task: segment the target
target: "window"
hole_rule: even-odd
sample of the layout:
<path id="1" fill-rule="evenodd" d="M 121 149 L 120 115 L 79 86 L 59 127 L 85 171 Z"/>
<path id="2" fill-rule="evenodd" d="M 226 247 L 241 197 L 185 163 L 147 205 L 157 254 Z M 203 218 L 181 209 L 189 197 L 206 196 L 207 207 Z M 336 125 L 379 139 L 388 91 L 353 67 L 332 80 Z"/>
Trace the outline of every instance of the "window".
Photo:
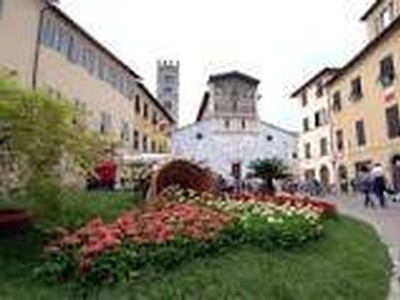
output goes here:
<path id="1" fill-rule="evenodd" d="M 358 146 L 362 146 L 366 144 L 366 137 L 364 124 L 363 120 L 360 120 L 355 123 L 356 136 L 357 144 Z"/>
<path id="2" fill-rule="evenodd" d="M 323 89 L 323 84 L 322 80 L 321 80 L 317 82 L 316 87 L 316 97 L 318 98 L 322 97 L 324 92 Z"/>
<path id="3" fill-rule="evenodd" d="M 172 108 L 172 102 L 168 101 L 166 102 L 165 103 L 165 107 L 169 110 L 173 109 Z"/>
<path id="4" fill-rule="evenodd" d="M 111 130 L 112 123 L 111 116 L 109 113 L 103 112 L 101 113 L 100 126 L 100 133 L 105 134 L 110 132 Z"/>
<path id="5" fill-rule="evenodd" d="M 339 129 L 341 130 L 337 130 L 335 134 L 336 138 L 336 147 L 338 151 L 343 151 L 344 149 L 344 139 L 343 130 Z"/>
<path id="6" fill-rule="evenodd" d="M 158 123 L 158 116 L 156 111 L 153 111 L 152 118 L 152 123 L 153 125 L 157 125 Z"/>
<path id="7" fill-rule="evenodd" d="M 105 80 L 106 76 L 106 66 L 105 62 L 103 58 L 98 58 L 98 64 L 97 75 L 100 80 Z"/>
<path id="8" fill-rule="evenodd" d="M 156 153 L 157 151 L 157 145 L 155 141 L 152 141 L 151 144 L 151 151 L 152 153 Z"/>
<path id="9" fill-rule="evenodd" d="M 231 128 L 230 127 L 230 122 L 227 118 L 224 122 L 224 127 L 227 129 Z"/>
<path id="10" fill-rule="evenodd" d="M 306 96 L 308 96 L 306 91 L 304 91 L 301 95 L 302 106 L 305 107 L 307 106 L 308 102 L 308 97 Z"/>
<path id="11" fill-rule="evenodd" d="M 165 83 L 169 84 L 173 84 L 175 81 L 175 77 L 172 75 L 165 75 L 164 79 Z"/>
<path id="12" fill-rule="evenodd" d="M 311 159 L 311 145 L 310 143 L 306 143 L 304 146 L 304 150 L 305 156 L 303 156 L 307 159 Z"/>
<path id="13" fill-rule="evenodd" d="M 197 133 L 196 136 L 197 141 L 198 140 L 202 140 L 203 138 L 203 134 L 201 133 Z"/>
<path id="14" fill-rule="evenodd" d="M 238 101 L 237 100 L 233 100 L 232 106 L 233 112 L 237 112 L 238 110 Z"/>
<path id="15" fill-rule="evenodd" d="M 96 57 L 95 54 L 92 49 L 88 48 L 84 48 L 81 53 L 82 57 L 82 65 L 90 74 L 94 74 L 95 72 L 96 67 L 95 65 L 96 61 Z"/>
<path id="16" fill-rule="evenodd" d="M 133 135 L 133 149 L 135 150 L 139 150 L 139 142 L 140 144 L 139 139 L 140 141 L 139 132 L 137 130 L 134 130 Z"/>
<path id="17" fill-rule="evenodd" d="M 267 135 L 267 137 L 266 138 L 268 142 L 274 141 L 273 140 L 273 136 L 271 135 Z"/>
<path id="18" fill-rule="evenodd" d="M 140 114 L 141 112 L 141 108 L 140 99 L 139 95 L 136 95 L 135 98 L 135 110 L 136 114 Z"/>
<path id="19" fill-rule="evenodd" d="M 120 136 L 122 141 L 126 141 L 129 142 L 129 131 L 130 133 L 129 127 L 129 123 L 125 121 L 122 121 L 121 124 L 121 136 Z"/>
<path id="20" fill-rule="evenodd" d="M 148 119 L 148 105 L 149 104 L 145 103 L 143 105 L 143 117 L 146 119 Z"/>
<path id="21" fill-rule="evenodd" d="M 386 118 L 388 137 L 391 139 L 396 138 L 400 136 L 400 125 L 399 110 L 398 105 L 394 105 L 386 109 Z"/>
<path id="22" fill-rule="evenodd" d="M 55 34 L 55 25 L 53 21 L 50 17 L 48 17 L 44 19 L 40 34 L 40 41 L 45 45 L 49 47 L 53 47 L 54 46 Z M 0 0 L 0 18 L 1 16 L 1 6 L 2 0 Z"/>
<path id="23" fill-rule="evenodd" d="M 163 93 L 166 94 L 172 94 L 173 89 L 170 87 L 164 87 L 163 89 Z"/>
<path id="24" fill-rule="evenodd" d="M 308 132 L 310 130 L 309 126 L 309 122 L 308 118 L 304 118 L 303 121 L 303 130 L 304 132 Z"/>
<path id="25" fill-rule="evenodd" d="M 362 84 L 361 77 L 357 77 L 351 81 L 351 100 L 356 101 L 362 98 L 363 96 Z"/>
<path id="26" fill-rule="evenodd" d="M 320 141 L 320 155 L 323 156 L 327 156 L 328 154 L 328 143 L 327 138 L 321 138 Z"/>
<path id="27" fill-rule="evenodd" d="M 148 139 L 146 135 L 144 135 L 142 139 L 142 142 L 143 152 L 146 152 L 144 153 L 148 152 L 148 147 L 147 142 L 148 144 Z"/>
<path id="28" fill-rule="evenodd" d="M 81 49 L 81 47 L 80 43 L 77 38 L 71 35 L 70 37 L 70 41 L 69 48 L 67 54 L 67 59 L 73 63 L 77 63 L 79 60 L 80 53 Z"/>
<path id="29" fill-rule="evenodd" d="M 379 80 L 383 87 L 387 87 L 392 85 L 394 81 L 395 77 L 395 68 L 394 64 L 393 57 L 391 54 L 380 61 L 380 69 Z"/>
<path id="30" fill-rule="evenodd" d="M 322 126 L 322 124 L 321 111 L 319 111 L 315 113 L 314 118 L 315 124 L 315 128 L 317 128 L 321 126 Z"/>
<path id="31" fill-rule="evenodd" d="M 382 31 L 390 25 L 394 17 L 394 9 L 393 2 L 391 2 L 383 9 L 378 17 L 377 25 L 377 29 L 378 33 Z"/>
<path id="32" fill-rule="evenodd" d="M 341 99 L 341 95 L 340 91 L 336 91 L 333 95 L 333 102 L 332 106 L 333 112 L 340 112 L 342 109 Z"/>
<path id="33" fill-rule="evenodd" d="M 246 121 L 244 120 L 243 119 L 241 123 L 242 129 L 246 129 Z"/>

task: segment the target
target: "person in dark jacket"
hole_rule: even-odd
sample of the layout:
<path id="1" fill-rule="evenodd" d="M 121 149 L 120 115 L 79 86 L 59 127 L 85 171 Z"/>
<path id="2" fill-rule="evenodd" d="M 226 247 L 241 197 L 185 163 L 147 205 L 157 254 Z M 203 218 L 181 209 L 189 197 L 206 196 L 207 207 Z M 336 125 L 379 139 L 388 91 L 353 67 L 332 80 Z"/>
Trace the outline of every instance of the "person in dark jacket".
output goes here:
<path id="1" fill-rule="evenodd" d="M 372 173 L 373 181 L 372 187 L 374 193 L 378 199 L 382 208 L 386 207 L 385 198 L 385 192 L 387 189 L 386 184 L 386 180 L 384 174 L 383 169 L 380 164 L 376 164 L 373 168 L 371 172 Z"/>

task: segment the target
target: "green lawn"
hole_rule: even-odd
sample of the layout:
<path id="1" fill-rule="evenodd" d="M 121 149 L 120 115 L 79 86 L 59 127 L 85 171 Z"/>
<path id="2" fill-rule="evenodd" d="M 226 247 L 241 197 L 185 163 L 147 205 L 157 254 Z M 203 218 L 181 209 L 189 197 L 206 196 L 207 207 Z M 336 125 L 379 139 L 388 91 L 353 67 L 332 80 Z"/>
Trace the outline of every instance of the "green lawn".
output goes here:
<path id="1" fill-rule="evenodd" d="M 127 284 L 101 290 L 97 295 L 92 295 L 87 299 L 169 299 L 173 300 L 186 299 L 289 299 L 304 300 L 321 299 L 376 300 L 385 299 L 387 293 L 390 274 L 390 261 L 386 250 L 370 227 L 351 219 L 343 217 L 336 221 L 328 221 L 326 225 L 326 234 L 323 239 L 293 251 L 265 252 L 255 248 L 245 246 L 233 249 L 222 255 L 206 258 L 197 259 L 165 274 L 159 274 L 140 282 Z M 11 237 L 0 236 L 0 299 L 4 300 L 81 299 L 71 287 L 47 287 L 34 281 L 32 277 L 32 269 L 37 263 L 40 253 L 43 239 L 38 232 L 30 231 Z"/>
<path id="2" fill-rule="evenodd" d="M 89 192 L 76 189 L 63 189 L 57 202 L 59 205 L 59 213 L 53 212 L 50 206 L 48 215 L 44 221 L 50 222 L 49 227 L 59 226 L 74 229 L 87 223 L 91 219 L 100 216 L 106 221 L 111 221 L 117 218 L 123 210 L 128 210 L 136 205 L 140 202 L 140 197 L 136 194 L 132 192 L 118 191 L 109 192 L 105 191 L 93 191 Z M 0 199 L 0 209 L 5 208 L 29 208 L 35 209 L 35 204 L 30 202 L 29 198 L 27 199 L 22 196 L 17 196 L 7 201 Z"/>

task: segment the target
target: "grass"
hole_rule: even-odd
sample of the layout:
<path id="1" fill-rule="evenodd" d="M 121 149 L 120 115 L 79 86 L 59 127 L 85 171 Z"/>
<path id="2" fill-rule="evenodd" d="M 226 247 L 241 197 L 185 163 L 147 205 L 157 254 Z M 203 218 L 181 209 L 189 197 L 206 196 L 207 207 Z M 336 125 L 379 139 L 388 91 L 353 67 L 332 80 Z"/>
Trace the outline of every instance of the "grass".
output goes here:
<path id="1" fill-rule="evenodd" d="M 153 278 L 148 278 L 139 282 L 121 285 L 114 288 L 105 288 L 85 299 L 133 299 L 159 300 L 202 299 L 255 299 L 338 300 L 376 300 L 385 299 L 387 294 L 390 274 L 390 261 L 385 247 L 380 241 L 371 227 L 349 218 L 342 217 L 337 220 L 328 221 L 326 225 L 326 234 L 324 238 L 293 251 L 266 252 L 252 247 L 239 247 L 219 256 L 198 259 L 164 274 L 155 274 Z M 38 283 L 32 278 L 32 268 L 37 265 L 44 239 L 39 232 L 33 230 L 8 237 L 0 236 L 0 300 L 15 300 L 80 299 L 71 287 L 65 286 L 48 287 Z"/>

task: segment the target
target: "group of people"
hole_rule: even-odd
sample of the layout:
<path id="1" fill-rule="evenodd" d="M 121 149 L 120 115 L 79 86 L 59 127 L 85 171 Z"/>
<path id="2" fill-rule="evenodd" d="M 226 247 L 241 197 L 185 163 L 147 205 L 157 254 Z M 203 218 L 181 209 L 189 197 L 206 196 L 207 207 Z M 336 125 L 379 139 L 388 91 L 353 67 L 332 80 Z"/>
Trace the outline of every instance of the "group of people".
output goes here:
<path id="1" fill-rule="evenodd" d="M 382 208 L 386 207 L 386 193 L 394 193 L 388 187 L 383 168 L 379 163 L 377 163 L 371 167 L 366 166 L 362 166 L 360 169 L 358 180 L 360 192 L 364 194 L 364 203 L 365 207 L 375 207 L 375 199 L 379 200 L 379 203 Z"/>

